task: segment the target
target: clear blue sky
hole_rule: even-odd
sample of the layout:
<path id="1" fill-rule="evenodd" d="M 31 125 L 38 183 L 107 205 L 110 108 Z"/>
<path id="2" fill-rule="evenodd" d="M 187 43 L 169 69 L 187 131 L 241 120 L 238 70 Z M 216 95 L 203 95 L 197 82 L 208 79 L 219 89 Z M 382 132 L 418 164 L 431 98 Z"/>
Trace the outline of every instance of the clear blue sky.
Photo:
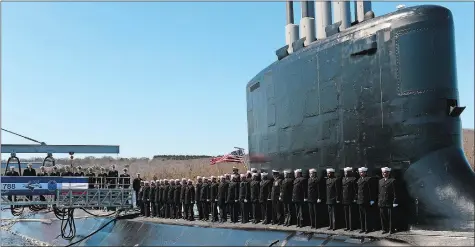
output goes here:
<path id="1" fill-rule="evenodd" d="M 245 84 L 257 73 L 276 59 L 274 51 L 284 45 L 285 2 L 217 2 L 81 3 L 8 3 L 2 2 L 2 127 L 9 129 L 51 144 L 120 144 L 122 156 L 149 157 L 155 154 L 218 154 L 228 152 L 235 146 L 247 147 L 247 134 Z M 448 7 L 453 13 L 455 21 L 458 75 L 461 104 L 468 107 L 462 116 L 464 128 L 474 128 L 473 70 L 474 66 L 474 3 L 435 3 Z M 397 2 L 373 2 L 373 9 L 378 16 L 396 9 Z M 3 132 L 2 143 L 30 143 L 22 139 Z M 298 3 L 294 10 L 298 18 L 300 7 Z M 402 3 L 409 7 L 419 3 Z"/>

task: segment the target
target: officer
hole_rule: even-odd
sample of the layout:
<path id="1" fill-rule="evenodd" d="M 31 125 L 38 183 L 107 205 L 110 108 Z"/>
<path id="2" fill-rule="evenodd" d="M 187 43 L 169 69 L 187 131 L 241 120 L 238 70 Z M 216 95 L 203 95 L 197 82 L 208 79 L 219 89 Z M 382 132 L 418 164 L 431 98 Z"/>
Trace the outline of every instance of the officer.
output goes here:
<path id="1" fill-rule="evenodd" d="M 98 177 L 99 177 L 98 186 L 100 188 L 106 188 L 107 180 L 108 173 L 106 172 L 104 167 L 101 167 L 100 170 Z M 139 187 L 139 191 L 140 189 L 142 186 Z M 140 182 L 142 182 L 141 180 Z M 140 183 L 138 184 L 140 185 Z"/>
<path id="2" fill-rule="evenodd" d="M 336 219 L 335 210 L 336 204 L 340 204 L 340 185 L 338 180 L 335 176 L 335 171 L 333 168 L 329 168 L 325 170 L 327 171 L 326 187 L 326 203 L 328 208 L 329 220 L 329 226 L 328 230 L 336 230 Z"/>
<path id="3" fill-rule="evenodd" d="M 310 222 L 311 228 L 317 229 L 317 223 L 318 219 L 317 214 L 317 204 L 321 202 L 320 193 L 320 181 L 317 175 L 317 170 L 315 169 L 310 169 L 309 171 L 310 177 L 308 180 L 308 189 L 307 198 L 303 201 L 307 201 L 309 210 Z"/>
<path id="4" fill-rule="evenodd" d="M 217 182 L 216 177 L 212 176 L 211 176 L 210 195 L 211 216 L 211 221 L 213 222 L 217 222 L 218 220 L 218 189 L 219 185 Z"/>
<path id="5" fill-rule="evenodd" d="M 398 206 L 396 194 L 396 182 L 394 178 L 389 177 L 392 168 L 386 167 L 381 168 L 383 178 L 379 180 L 378 205 L 380 209 L 380 215 L 382 231 L 383 234 L 388 233 L 393 233 L 392 222 L 392 208 Z"/>
<path id="6" fill-rule="evenodd" d="M 185 202 L 185 219 L 191 221 L 195 220 L 194 219 L 194 213 L 193 208 L 195 197 L 195 189 L 193 185 L 193 181 L 190 179 L 189 178 L 187 186 L 185 188 L 185 198 L 184 196 Z"/>
<path id="7" fill-rule="evenodd" d="M 231 222 L 234 223 L 238 222 L 238 215 L 239 211 L 238 210 L 239 188 L 238 179 L 238 175 L 233 174 L 231 182 L 229 184 L 227 196 L 227 200 L 226 201 L 229 206 L 229 210 Z"/>
<path id="8" fill-rule="evenodd" d="M 119 176 L 118 171 L 116 169 L 115 165 L 111 165 L 111 166 L 108 173 L 107 178 L 108 178 L 109 188 L 116 188 L 117 181 Z"/>
<path id="9" fill-rule="evenodd" d="M 138 205 L 138 199 L 139 201 L 138 193 L 140 189 L 141 186 L 140 185 L 142 180 L 140 176 L 140 173 L 137 173 L 136 176 L 136 178 L 134 178 L 132 186 L 135 192 L 136 202 L 137 207 Z M 103 171 L 103 169 L 101 166 L 101 171 Z M 98 175 L 101 176 L 101 173 Z"/>
<path id="10" fill-rule="evenodd" d="M 180 212 L 183 219 L 186 219 L 185 214 L 186 213 L 185 208 L 185 193 L 186 187 L 188 184 L 188 179 L 184 178 L 183 177 L 181 183 L 180 200 Z"/>
<path id="11" fill-rule="evenodd" d="M 180 219 L 182 218 L 181 213 L 181 204 L 180 200 L 181 196 L 181 186 L 180 181 L 179 179 L 175 179 L 175 183 L 174 198 L 174 207 L 175 219 Z"/>
<path id="12" fill-rule="evenodd" d="M 168 191 L 168 195 L 167 199 L 169 206 L 170 216 L 168 216 L 172 219 L 175 219 L 176 214 L 175 209 L 175 202 L 174 197 L 175 193 L 174 193 L 176 188 L 175 181 L 174 179 L 170 179 L 170 185 Z"/>
<path id="13" fill-rule="evenodd" d="M 360 233 L 368 233 L 370 228 L 369 229 L 369 224 L 368 220 L 367 215 L 369 211 L 369 207 L 373 205 L 374 201 L 371 198 L 372 193 L 370 184 L 371 178 L 367 176 L 367 172 L 368 168 L 364 167 L 357 168 L 360 176 L 356 183 L 357 187 L 357 195 L 356 202 L 358 206 L 360 221 L 361 230 Z"/>
<path id="14" fill-rule="evenodd" d="M 32 164 L 30 163 L 27 164 L 27 170 L 26 168 L 23 172 L 23 176 L 36 176 L 36 170 L 32 168 Z"/>
<path id="15" fill-rule="evenodd" d="M 88 188 L 91 189 L 95 188 L 96 178 L 95 174 L 90 166 L 88 169 L 87 167 L 87 173 L 85 174 L 88 178 Z"/>
<path id="16" fill-rule="evenodd" d="M 203 220 L 203 208 L 201 200 L 202 187 L 203 185 L 202 181 L 202 177 L 198 176 L 197 179 L 197 183 L 195 187 L 195 201 L 197 208 L 198 214 L 198 218 L 199 220 Z"/>
<path id="17" fill-rule="evenodd" d="M 151 186 L 149 192 L 150 204 L 151 212 L 151 216 L 154 217 L 156 216 L 156 200 L 155 202 L 156 194 L 156 185 L 154 180 L 151 181 Z"/>
<path id="18" fill-rule="evenodd" d="M 76 177 L 82 176 L 80 177 L 84 176 L 84 171 L 83 173 L 82 168 L 83 167 L 79 166 L 76 168 L 76 172 L 72 175 L 74 176 L 78 176 Z"/>
<path id="19" fill-rule="evenodd" d="M 227 200 L 227 196 L 229 184 L 226 180 L 226 176 L 221 176 L 220 182 L 218 186 L 218 193 L 217 197 L 219 210 L 220 217 L 219 222 L 224 223 L 222 222 L 226 222 L 227 214 L 228 213 L 226 201 Z"/>
<path id="20" fill-rule="evenodd" d="M 246 178 L 247 174 L 241 174 L 241 181 L 239 184 L 240 189 L 239 190 L 240 212 L 241 210 L 241 223 L 248 223 L 249 221 L 249 208 L 251 196 L 250 191 L 250 183 L 248 179 Z"/>
<path id="21" fill-rule="evenodd" d="M 292 175 L 290 170 L 285 170 L 284 173 L 284 179 L 281 186 L 280 196 L 279 200 L 280 199 L 283 204 L 284 213 L 285 217 L 284 222 L 284 226 L 290 226 L 292 221 L 292 217 L 293 207 L 292 200 L 293 186 L 294 180 L 291 175 Z"/>
<path id="22" fill-rule="evenodd" d="M 20 176 L 18 172 L 14 170 L 16 169 L 15 168 L 14 166 L 10 166 L 10 170 L 5 173 L 5 176 Z M 9 195 L 7 197 L 9 201 L 16 201 L 16 196 L 12 197 L 13 196 Z"/>
<path id="23" fill-rule="evenodd" d="M 268 177 L 268 173 L 261 173 L 261 176 L 262 180 L 260 183 L 260 191 L 259 200 L 261 207 L 261 215 L 263 222 L 263 224 L 269 224 L 270 222 L 272 207 L 270 198 L 272 186 L 271 182 Z"/>
<path id="24" fill-rule="evenodd" d="M 37 176 L 48 176 L 48 175 L 45 170 L 45 167 L 43 166 L 40 167 L 40 171 L 38 174 L 37 172 Z"/>
<path id="25" fill-rule="evenodd" d="M 163 217 L 166 218 L 170 218 L 170 209 L 168 199 L 168 197 L 170 186 L 168 179 L 165 179 L 164 182 L 161 199 L 162 199 L 161 202 L 163 206 L 162 207 L 164 208 Z"/>
<path id="26" fill-rule="evenodd" d="M 292 202 L 293 202 L 296 214 L 297 223 L 297 227 L 302 227 L 304 226 L 303 221 L 303 212 L 304 198 L 306 197 L 307 191 L 305 191 L 305 188 L 304 183 L 306 182 L 302 175 L 302 169 L 298 169 L 294 171 L 295 179 L 293 184 L 292 197 Z"/>
<path id="27" fill-rule="evenodd" d="M 120 176 L 119 183 L 119 187 L 124 188 L 129 188 L 130 186 L 130 175 L 128 173 L 128 169 L 124 167 L 123 172 Z"/>
<path id="28" fill-rule="evenodd" d="M 142 201 L 143 199 L 144 211 L 144 215 L 145 217 L 149 217 L 150 215 L 150 182 L 148 181 L 146 181 L 144 182 L 143 197 Z"/>
<path id="29" fill-rule="evenodd" d="M 281 225 L 283 222 L 283 207 L 281 201 L 279 200 L 280 196 L 281 188 L 283 180 L 282 179 L 278 170 L 272 170 L 274 179 L 271 191 L 272 213 L 272 225 L 276 224 Z"/>
<path id="30" fill-rule="evenodd" d="M 353 176 L 353 168 L 349 167 L 344 167 L 344 176 L 342 180 L 342 202 L 344 211 L 346 231 L 353 231 L 352 217 L 353 205 L 356 201 L 356 197 L 355 199 L 357 189 L 356 180 Z"/>
<path id="31" fill-rule="evenodd" d="M 140 188 L 138 195 L 138 204 L 140 208 L 140 213 L 141 211 L 140 215 L 142 216 L 145 215 L 145 209 L 143 200 L 144 188 L 145 181 L 141 181 L 140 184 L 141 187 Z"/>
<path id="32" fill-rule="evenodd" d="M 201 188 L 201 192 L 200 199 L 202 207 L 203 215 L 203 220 L 208 221 L 209 219 L 209 208 L 210 210 L 209 203 L 209 199 L 210 185 L 207 178 L 205 177 L 203 178 L 204 182 L 202 184 Z"/>
<path id="33" fill-rule="evenodd" d="M 53 166 L 53 170 L 50 175 L 51 176 L 60 176 L 60 174 L 57 167 L 55 166 Z"/>

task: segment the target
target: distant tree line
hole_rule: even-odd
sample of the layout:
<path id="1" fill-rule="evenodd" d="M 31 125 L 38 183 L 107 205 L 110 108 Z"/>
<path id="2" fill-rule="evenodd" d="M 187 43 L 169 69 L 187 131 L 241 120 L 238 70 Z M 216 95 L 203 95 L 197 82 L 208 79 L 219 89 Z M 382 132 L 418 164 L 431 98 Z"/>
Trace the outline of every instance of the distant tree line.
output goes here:
<path id="1" fill-rule="evenodd" d="M 210 158 L 213 156 L 205 155 L 154 155 L 153 158 L 154 159 L 174 160 L 187 160 L 205 158 Z"/>

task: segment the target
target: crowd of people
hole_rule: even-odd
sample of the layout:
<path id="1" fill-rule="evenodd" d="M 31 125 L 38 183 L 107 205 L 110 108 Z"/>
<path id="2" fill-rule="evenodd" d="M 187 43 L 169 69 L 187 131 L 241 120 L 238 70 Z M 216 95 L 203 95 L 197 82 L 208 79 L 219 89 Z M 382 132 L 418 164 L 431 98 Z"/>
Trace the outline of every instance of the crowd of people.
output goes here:
<path id="1" fill-rule="evenodd" d="M 353 168 L 349 167 L 344 168 L 344 176 L 338 179 L 333 168 L 326 169 L 326 177 L 318 177 L 316 169 L 310 169 L 308 176 L 303 176 L 302 170 L 298 169 L 292 172 L 288 170 L 281 172 L 273 169 L 272 175 L 265 172 L 259 172 L 253 168 L 243 174 L 239 174 L 238 169 L 234 167 L 233 174 L 226 174 L 216 177 L 197 177 L 195 181 L 186 178 L 178 179 L 164 179 L 144 181 L 138 173 L 132 184 L 136 194 L 136 202 L 143 216 L 173 219 L 196 220 L 218 222 L 231 222 L 272 224 L 279 225 L 318 228 L 327 225 L 329 230 L 337 230 L 337 218 L 344 218 L 345 230 L 350 231 L 356 229 L 355 218 L 359 223 L 360 233 L 367 233 L 377 228 L 370 212 L 372 208 L 378 207 L 382 233 L 392 233 L 394 229 L 392 222 L 392 209 L 398 207 L 395 179 L 390 177 L 391 168 L 385 167 L 381 169 L 382 175 L 377 188 L 370 183 L 371 179 L 367 174 L 368 169 L 364 167 L 358 168 L 359 179 L 353 173 Z M 197 218 L 195 214 L 195 207 L 197 211 Z"/>

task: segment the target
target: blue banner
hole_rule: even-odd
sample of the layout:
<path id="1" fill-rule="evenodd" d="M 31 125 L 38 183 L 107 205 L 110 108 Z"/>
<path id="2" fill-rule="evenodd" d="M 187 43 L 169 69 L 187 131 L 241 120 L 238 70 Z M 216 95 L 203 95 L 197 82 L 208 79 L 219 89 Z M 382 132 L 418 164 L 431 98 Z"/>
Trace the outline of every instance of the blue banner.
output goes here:
<path id="1" fill-rule="evenodd" d="M 1 191 L 2 195 L 55 195 L 57 190 L 51 191 L 47 189 L 37 189 L 31 190 L 27 189 L 17 190 L 4 190 L 2 189 Z"/>
<path id="2" fill-rule="evenodd" d="M 89 181 L 88 177 L 57 177 L 51 176 L 53 177 L 47 176 L 1 176 L 1 183 L 11 183 L 9 184 L 18 183 L 29 183 L 30 181 L 34 181 L 40 183 L 49 183 L 50 181 L 54 181 L 59 184 L 60 183 L 88 183 Z"/>

